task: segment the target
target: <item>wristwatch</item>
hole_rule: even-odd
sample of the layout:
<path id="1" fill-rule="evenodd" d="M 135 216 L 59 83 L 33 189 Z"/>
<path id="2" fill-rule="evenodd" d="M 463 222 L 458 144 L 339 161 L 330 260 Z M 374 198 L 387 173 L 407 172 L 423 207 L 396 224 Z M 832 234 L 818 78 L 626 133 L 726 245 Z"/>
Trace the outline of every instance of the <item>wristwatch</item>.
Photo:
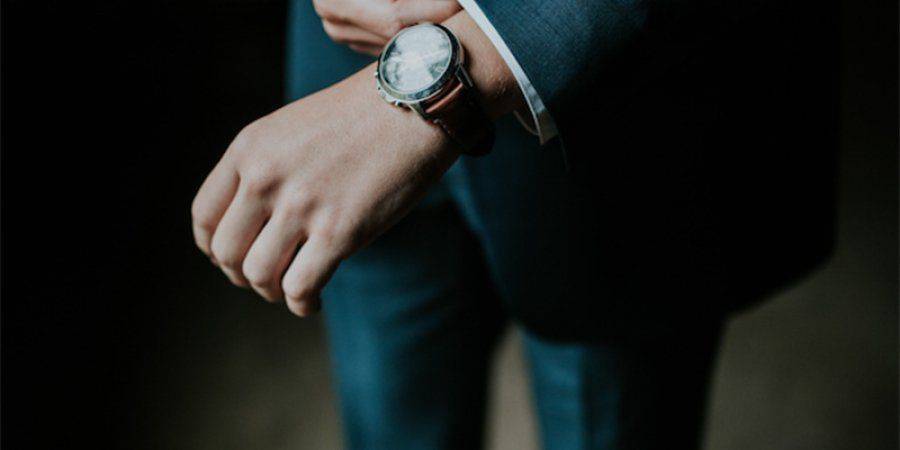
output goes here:
<path id="1" fill-rule="evenodd" d="M 384 100 L 397 106 L 414 110 L 424 119 L 437 125 L 461 148 L 463 153 L 475 156 L 484 155 L 491 150 L 494 139 L 494 130 L 492 122 L 478 101 L 477 92 L 465 68 L 464 50 L 455 35 L 447 28 L 438 24 L 422 23 L 401 30 L 385 46 L 379 58 L 375 75 L 378 92 Z"/>

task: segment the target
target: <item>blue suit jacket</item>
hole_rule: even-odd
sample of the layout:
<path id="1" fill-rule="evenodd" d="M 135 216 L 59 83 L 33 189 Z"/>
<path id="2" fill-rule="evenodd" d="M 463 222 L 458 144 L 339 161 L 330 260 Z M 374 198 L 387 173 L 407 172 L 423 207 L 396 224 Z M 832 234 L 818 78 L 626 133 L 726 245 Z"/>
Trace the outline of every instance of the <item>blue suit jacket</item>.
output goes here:
<path id="1" fill-rule="evenodd" d="M 836 62 L 835 5 L 829 2 L 783 1 L 479 0 L 480 6 L 511 50 L 555 118 L 561 138 L 540 150 L 532 138 L 501 123 L 495 152 L 483 158 L 463 158 L 450 174 L 465 181 L 464 208 L 473 210 L 471 223 L 482 241 L 509 309 L 534 331 L 553 337 L 579 339 L 669 330 L 694 323 L 700 318 L 715 319 L 759 300 L 810 271 L 831 253 L 834 230 L 834 173 L 836 141 Z M 289 69 L 305 83 L 290 90 L 295 97 L 332 82 L 366 61 L 333 46 L 326 65 L 314 50 L 292 50 Z M 291 38 L 294 44 L 307 40 L 318 19 L 300 17 L 310 7 L 297 3 Z"/>
<path id="2" fill-rule="evenodd" d="M 648 0 L 479 0 L 479 5 L 503 38 L 555 118 L 573 176 L 584 197 L 581 223 L 604 232 L 588 234 L 594 242 L 577 242 L 571 251 L 590 248 L 593 264 L 573 269 L 587 280 L 601 272 L 620 274 L 611 283 L 631 315 L 656 316 L 663 322 L 725 312 L 745 306 L 807 273 L 831 253 L 834 230 L 837 68 L 836 5 L 831 2 L 748 0 L 744 1 Z M 562 320 L 549 324 L 542 306 L 522 305 L 519 313 L 535 326 L 553 332 L 572 328 Z M 568 315 L 603 315 L 610 311 L 588 298 L 567 307 Z"/>

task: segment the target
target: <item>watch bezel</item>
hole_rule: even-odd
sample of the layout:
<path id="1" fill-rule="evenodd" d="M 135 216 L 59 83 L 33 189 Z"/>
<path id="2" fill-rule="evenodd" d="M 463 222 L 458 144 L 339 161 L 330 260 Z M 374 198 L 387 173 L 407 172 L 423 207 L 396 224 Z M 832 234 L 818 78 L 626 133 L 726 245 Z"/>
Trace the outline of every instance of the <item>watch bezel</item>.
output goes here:
<path id="1" fill-rule="evenodd" d="M 385 46 L 378 58 L 376 72 L 377 87 L 386 101 L 400 105 L 410 105 L 426 101 L 436 96 L 448 85 L 450 80 L 455 77 L 462 62 L 462 52 L 460 43 L 454 34 L 447 28 L 439 24 L 424 22 L 404 29 L 397 33 Z M 441 75 L 427 87 L 413 92 L 404 92 L 393 89 L 383 77 L 381 68 L 387 52 L 397 38 L 404 33 L 418 27 L 435 27 L 442 31 L 448 38 L 450 42 L 451 52 L 450 60 L 447 67 Z"/>

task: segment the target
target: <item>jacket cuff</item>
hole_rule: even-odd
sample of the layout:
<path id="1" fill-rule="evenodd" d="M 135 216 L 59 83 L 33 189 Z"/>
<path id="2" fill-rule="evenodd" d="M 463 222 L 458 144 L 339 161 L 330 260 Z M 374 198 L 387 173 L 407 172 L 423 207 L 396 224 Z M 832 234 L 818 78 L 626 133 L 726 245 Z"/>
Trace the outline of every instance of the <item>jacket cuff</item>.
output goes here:
<path id="1" fill-rule="evenodd" d="M 528 106 L 531 117 L 525 118 L 517 112 L 516 116 L 525 128 L 538 136 L 542 145 L 558 134 L 556 125 L 548 110 L 533 85 L 516 59 L 493 25 L 488 19 L 475 0 L 457 0 L 460 5 L 469 15 L 492 43 L 511 71 L 517 82 Z"/>

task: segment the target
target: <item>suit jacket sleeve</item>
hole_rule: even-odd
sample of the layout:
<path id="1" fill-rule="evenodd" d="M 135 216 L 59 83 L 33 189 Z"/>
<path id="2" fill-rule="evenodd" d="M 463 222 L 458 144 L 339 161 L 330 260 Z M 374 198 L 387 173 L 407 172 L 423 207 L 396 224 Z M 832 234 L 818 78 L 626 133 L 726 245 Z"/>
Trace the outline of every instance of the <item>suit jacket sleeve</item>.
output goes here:
<path id="1" fill-rule="evenodd" d="M 690 56 L 704 42 L 715 40 L 718 32 L 729 29 L 731 24 L 751 16 L 760 7 L 761 0 L 705 2 L 700 1 L 620 0 L 476 0 L 479 6 L 508 46 L 554 118 L 568 153 L 578 150 L 566 138 L 573 126 L 582 119 L 575 117 L 589 106 L 593 113 L 614 114 L 629 98 Z"/>

